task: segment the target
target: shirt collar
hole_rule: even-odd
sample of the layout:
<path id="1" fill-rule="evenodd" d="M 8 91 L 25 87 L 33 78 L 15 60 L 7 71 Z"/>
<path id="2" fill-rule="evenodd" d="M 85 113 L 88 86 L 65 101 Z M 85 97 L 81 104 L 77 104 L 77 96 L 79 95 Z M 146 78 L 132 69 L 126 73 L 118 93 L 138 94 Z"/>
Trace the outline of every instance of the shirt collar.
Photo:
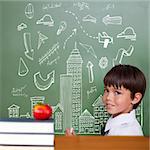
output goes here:
<path id="1" fill-rule="evenodd" d="M 114 128 L 116 126 L 126 124 L 133 120 L 134 118 L 135 120 L 135 110 L 133 110 L 129 113 L 127 113 L 121 114 L 113 118 L 112 116 L 109 118 L 106 124 L 105 128 L 105 132 L 111 129 L 112 128 Z"/>

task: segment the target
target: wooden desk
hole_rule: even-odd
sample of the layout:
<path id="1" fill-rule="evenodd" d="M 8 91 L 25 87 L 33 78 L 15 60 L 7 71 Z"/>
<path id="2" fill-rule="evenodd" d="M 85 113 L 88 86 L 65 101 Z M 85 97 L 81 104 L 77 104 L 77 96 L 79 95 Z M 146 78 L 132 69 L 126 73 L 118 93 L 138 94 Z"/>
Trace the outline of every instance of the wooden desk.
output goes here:
<path id="1" fill-rule="evenodd" d="M 72 137 L 56 136 L 55 141 L 55 150 L 149 150 L 150 138 L 148 137 L 122 137 L 100 136 L 76 136 Z"/>
<path id="2" fill-rule="evenodd" d="M 75 136 L 71 137 L 63 136 L 55 136 L 55 148 L 44 147 L 40 147 L 16 146 L 0 146 L 0 150 L 149 150 L 150 138 L 148 137 L 118 137 L 104 136 L 106 137 L 100 136 Z"/>

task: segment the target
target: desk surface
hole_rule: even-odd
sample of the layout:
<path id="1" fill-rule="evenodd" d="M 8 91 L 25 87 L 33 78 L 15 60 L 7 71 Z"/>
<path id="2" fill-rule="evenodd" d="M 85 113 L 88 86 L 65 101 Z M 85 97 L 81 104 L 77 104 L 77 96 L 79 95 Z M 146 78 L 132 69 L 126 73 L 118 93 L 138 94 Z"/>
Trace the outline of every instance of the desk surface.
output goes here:
<path id="1" fill-rule="evenodd" d="M 66 136 L 55 136 L 55 148 L 45 147 L 37 147 L 19 146 L 0 146 L 0 150 L 149 150 L 150 138 L 148 137 L 133 137 L 135 136 L 129 137 L 123 137 L 101 136 L 74 136 L 70 137 Z"/>
<path id="2" fill-rule="evenodd" d="M 55 138 L 55 150 L 149 150 L 149 146 L 150 138 L 148 137 L 121 137 L 103 136 L 80 136 L 68 137 L 60 136 Z"/>

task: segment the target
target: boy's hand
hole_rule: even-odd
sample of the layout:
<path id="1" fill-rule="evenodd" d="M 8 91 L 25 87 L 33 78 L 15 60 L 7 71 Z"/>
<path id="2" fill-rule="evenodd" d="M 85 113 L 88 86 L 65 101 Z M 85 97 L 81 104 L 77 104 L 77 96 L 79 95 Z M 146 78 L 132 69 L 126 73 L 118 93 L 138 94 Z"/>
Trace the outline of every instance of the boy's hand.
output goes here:
<path id="1" fill-rule="evenodd" d="M 67 128 L 65 134 L 67 136 L 75 136 L 76 135 L 74 129 L 72 128 Z"/>

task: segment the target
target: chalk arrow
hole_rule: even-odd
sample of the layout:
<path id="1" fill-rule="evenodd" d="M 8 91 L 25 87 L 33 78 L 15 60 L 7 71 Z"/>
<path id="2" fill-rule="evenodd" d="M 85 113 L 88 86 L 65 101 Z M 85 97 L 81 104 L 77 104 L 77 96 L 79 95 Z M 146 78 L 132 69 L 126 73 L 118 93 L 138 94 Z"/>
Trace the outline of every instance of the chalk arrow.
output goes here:
<path id="1" fill-rule="evenodd" d="M 93 70 L 93 65 L 90 60 L 89 62 L 88 60 L 87 66 L 86 66 L 88 69 L 89 83 L 93 83 L 94 79 Z"/>
<path id="2" fill-rule="evenodd" d="M 122 23 L 122 18 L 123 17 L 119 16 L 110 17 L 110 15 L 105 16 L 102 20 L 102 21 L 105 25 L 112 24 L 117 25 L 121 25 Z"/>
<path id="3" fill-rule="evenodd" d="M 75 35 L 77 31 L 76 27 L 75 29 L 73 29 L 71 34 L 65 41 L 63 47 L 63 49 L 65 49 L 67 41 L 74 35 Z"/>
<path id="4" fill-rule="evenodd" d="M 33 48 L 32 50 L 31 41 L 31 33 L 24 33 L 23 35 L 24 41 L 24 45 L 26 50 L 25 51 L 25 55 L 28 59 L 33 60 L 34 50 Z"/>
<path id="5" fill-rule="evenodd" d="M 115 58 L 113 58 L 113 66 L 115 66 L 117 64 L 121 64 L 122 62 L 123 57 L 126 56 L 131 56 L 134 50 L 134 48 L 131 44 L 130 47 L 126 50 L 123 48 L 121 48 L 119 49 Z"/>
<path id="6" fill-rule="evenodd" d="M 34 76 L 34 83 L 37 88 L 42 91 L 44 91 L 48 89 L 49 87 L 50 89 L 50 87 L 54 82 L 55 71 L 53 69 L 53 71 L 47 74 L 47 78 L 45 79 L 41 76 L 40 72 L 35 73 Z"/>

